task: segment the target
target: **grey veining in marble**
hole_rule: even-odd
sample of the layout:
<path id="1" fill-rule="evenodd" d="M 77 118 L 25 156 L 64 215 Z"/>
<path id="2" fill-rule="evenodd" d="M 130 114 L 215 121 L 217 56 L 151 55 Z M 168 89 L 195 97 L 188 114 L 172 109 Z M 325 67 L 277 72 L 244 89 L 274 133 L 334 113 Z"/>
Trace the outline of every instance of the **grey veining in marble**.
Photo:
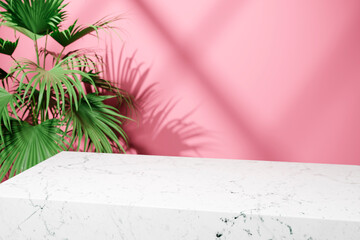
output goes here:
<path id="1" fill-rule="evenodd" d="M 137 240 L 238 240 L 256 239 L 275 240 L 279 239 L 294 240 L 360 240 L 360 166 L 233 160 L 189 158 L 109 154 L 79 153 L 63 152 L 24 172 L 0 185 L 0 240 L 23 239 L 114 239 Z"/>

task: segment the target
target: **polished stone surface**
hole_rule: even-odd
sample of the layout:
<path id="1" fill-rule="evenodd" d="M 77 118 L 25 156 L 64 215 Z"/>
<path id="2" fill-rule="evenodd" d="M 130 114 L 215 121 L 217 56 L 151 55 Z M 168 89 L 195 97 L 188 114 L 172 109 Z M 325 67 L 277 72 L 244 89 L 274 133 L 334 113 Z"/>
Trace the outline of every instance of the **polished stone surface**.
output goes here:
<path id="1" fill-rule="evenodd" d="M 255 239 L 274 240 L 278 239 L 311 240 L 360 240 L 360 166 L 233 160 L 110 154 L 81 153 L 63 152 L 22 173 L 0 185 L 0 239 L 6 240 L 17 239 L 90 239 L 163 240 L 235 240 Z"/>

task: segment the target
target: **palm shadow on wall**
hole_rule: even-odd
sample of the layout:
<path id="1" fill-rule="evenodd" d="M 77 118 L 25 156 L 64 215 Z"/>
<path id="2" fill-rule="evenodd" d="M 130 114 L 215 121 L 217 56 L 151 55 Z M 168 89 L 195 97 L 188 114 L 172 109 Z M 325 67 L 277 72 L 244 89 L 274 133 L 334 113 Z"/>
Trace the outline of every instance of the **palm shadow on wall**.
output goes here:
<path id="1" fill-rule="evenodd" d="M 130 57 L 124 57 L 124 47 L 122 47 L 117 59 L 112 51 L 106 50 L 105 59 L 103 59 L 103 78 L 110 81 L 121 89 L 125 90 L 124 94 L 128 93 L 132 99 L 135 109 L 129 108 L 125 102 L 119 102 L 117 98 L 107 99 L 107 103 L 119 109 L 121 113 L 136 120 L 125 122 L 123 127 L 129 138 L 127 153 L 134 153 L 148 155 L 182 156 L 186 155 L 197 156 L 201 156 L 199 149 L 207 149 L 212 145 L 211 141 L 205 142 L 198 141 L 209 135 L 205 130 L 193 122 L 189 122 L 189 118 L 195 109 L 181 118 L 169 119 L 169 115 L 175 108 L 176 102 L 170 100 L 164 104 L 158 101 L 158 94 L 156 90 L 156 83 L 146 85 L 146 80 L 150 70 L 148 67 L 142 72 L 142 65 L 135 62 L 135 53 Z M 7 180 L 10 172 L 9 170 L 2 182 Z M 0 77 L 6 73 L 0 68 Z M 78 146 L 74 143 L 74 150 Z M 87 89 L 88 93 L 93 90 Z M 112 94 L 104 92 L 101 94 Z"/>
<path id="2" fill-rule="evenodd" d="M 138 64 L 135 60 L 136 52 L 130 57 L 124 57 L 124 45 L 116 58 L 114 52 L 107 47 L 105 55 L 104 76 L 102 76 L 130 94 L 135 107 L 134 111 L 129 110 L 124 103 L 119 105 L 115 98 L 111 104 L 116 107 L 120 107 L 120 111 L 135 120 L 134 122 L 127 122 L 123 126 L 129 138 L 129 148 L 126 152 L 148 155 L 155 155 L 178 156 L 190 155 L 201 156 L 199 150 L 206 149 L 209 143 L 199 141 L 207 136 L 206 131 L 195 123 L 188 120 L 193 111 L 180 118 L 169 119 L 169 115 L 174 109 L 177 103 L 172 100 L 167 101 L 165 104 L 160 102 L 158 93 L 156 90 L 157 83 L 149 84 L 146 81 L 150 68 L 143 69 L 143 64 Z"/>

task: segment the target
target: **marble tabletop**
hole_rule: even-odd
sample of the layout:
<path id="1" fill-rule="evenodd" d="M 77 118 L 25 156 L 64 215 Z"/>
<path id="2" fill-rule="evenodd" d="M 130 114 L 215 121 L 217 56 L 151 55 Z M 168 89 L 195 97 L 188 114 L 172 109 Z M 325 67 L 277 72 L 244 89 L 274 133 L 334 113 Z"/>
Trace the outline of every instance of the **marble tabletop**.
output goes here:
<path id="1" fill-rule="evenodd" d="M 96 239 L 159 240 L 196 240 L 285 239 L 324 240 L 322 239 L 360 240 L 360 166 L 238 160 L 111 154 L 63 152 L 0 184 L 0 239 Z"/>

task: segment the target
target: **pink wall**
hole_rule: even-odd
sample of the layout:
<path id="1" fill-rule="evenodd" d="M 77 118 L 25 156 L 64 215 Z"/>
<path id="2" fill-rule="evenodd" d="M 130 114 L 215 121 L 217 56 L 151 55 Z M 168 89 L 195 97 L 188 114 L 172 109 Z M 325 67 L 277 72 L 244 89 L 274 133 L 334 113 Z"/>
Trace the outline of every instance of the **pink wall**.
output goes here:
<path id="1" fill-rule="evenodd" d="M 295 1 L 279 0 L 263 1 L 241 0 L 200 0 L 194 1 L 166 0 L 75 0 L 69 4 L 70 15 L 80 17 L 80 22 L 90 23 L 107 14 L 124 13 L 125 20 L 119 23 L 123 42 L 115 37 L 113 43 L 113 51 L 117 56 L 124 41 L 126 56 L 137 50 L 136 61 L 145 63 L 143 73 L 148 65 L 150 69 L 144 87 L 158 82 L 154 89 L 157 95 L 147 99 L 143 105 L 148 110 L 144 114 L 145 122 L 137 129 L 129 129 L 132 145 L 139 153 L 165 155 L 199 156 L 206 157 L 350 164 L 360 164 L 360 0 L 309 0 Z M 97 47 L 98 41 L 89 41 L 85 45 Z M 23 56 L 26 47 L 16 52 L 15 56 Z M 72 47 L 83 47 L 86 43 L 80 43 Z M 1 64 L 5 61 L 1 55 Z M 156 123 L 158 117 L 161 124 Z M 169 111 L 164 111 L 165 105 Z"/>

